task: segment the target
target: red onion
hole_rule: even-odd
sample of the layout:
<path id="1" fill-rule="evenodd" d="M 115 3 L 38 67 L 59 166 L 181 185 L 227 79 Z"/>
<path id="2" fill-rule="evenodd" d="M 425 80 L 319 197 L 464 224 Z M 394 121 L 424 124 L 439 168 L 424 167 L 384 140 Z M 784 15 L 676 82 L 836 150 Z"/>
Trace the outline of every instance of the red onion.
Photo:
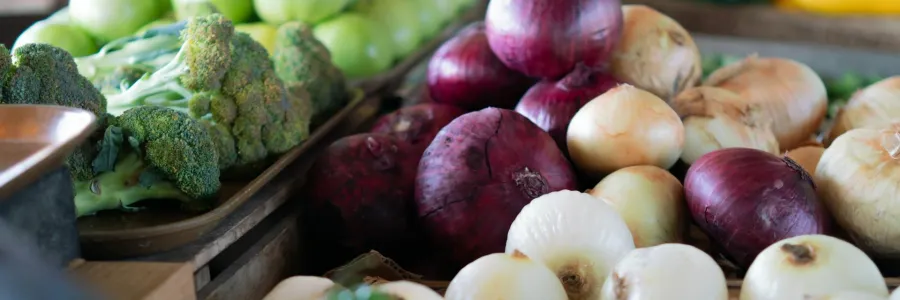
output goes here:
<path id="1" fill-rule="evenodd" d="M 485 33 L 485 27 L 483 22 L 475 22 L 460 31 L 457 35 L 446 42 L 441 46 L 430 60 L 427 71 L 427 85 L 431 97 L 435 102 L 455 105 L 471 111 L 489 107 L 513 108 L 517 102 L 535 81 L 506 67 L 494 54 L 489 47 Z"/>
<path id="2" fill-rule="evenodd" d="M 570 72 L 578 62 L 583 62 L 592 67 L 604 67 L 621 35 L 623 18 L 620 0 L 491 0 L 488 6 L 486 16 L 487 37 L 491 48 L 500 60 L 509 67 L 531 77 L 558 78 Z"/>
<path id="3" fill-rule="evenodd" d="M 421 155 L 430 144 L 439 131 L 453 120 L 467 112 L 458 107 L 450 105 L 435 103 L 420 103 L 420 104 L 404 107 L 383 116 L 378 119 L 373 126 L 370 132 L 390 135 L 401 140 L 408 142 L 415 148 L 418 155 Z"/>
<path id="4" fill-rule="evenodd" d="M 762 250 L 780 240 L 801 235 L 825 233 L 830 227 L 830 217 L 816 195 L 815 186 L 809 174 L 799 165 L 788 157 L 781 157 L 759 150 L 747 148 L 727 148 L 708 153 L 700 157 L 689 169 L 685 181 L 685 199 L 695 221 L 726 254 L 742 267 L 748 267 Z"/>
<path id="5" fill-rule="evenodd" d="M 579 63 L 574 71 L 557 81 L 551 80 L 545 80 L 537 84 L 527 91 L 516 107 L 515 110 L 549 133 L 563 152 L 567 153 L 566 139 L 568 126 L 572 118 L 581 107 L 591 100 L 619 84 L 617 80 L 608 75 L 594 72 L 583 64 Z"/>

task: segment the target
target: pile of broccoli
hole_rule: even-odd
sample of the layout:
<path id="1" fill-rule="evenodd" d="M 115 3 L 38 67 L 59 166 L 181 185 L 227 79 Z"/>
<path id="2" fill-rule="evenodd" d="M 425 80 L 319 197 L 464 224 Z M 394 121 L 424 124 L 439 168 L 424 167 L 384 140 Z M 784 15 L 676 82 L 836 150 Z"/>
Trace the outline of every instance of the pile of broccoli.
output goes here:
<path id="1" fill-rule="evenodd" d="M 29 44 L 18 48 L 12 53 L 0 44 L 0 104 L 41 104 L 67 106 L 88 110 L 98 116 L 98 131 L 66 160 L 76 187 L 75 201 L 78 216 L 89 215 L 101 210 L 116 209 L 132 210 L 136 202 L 149 199 L 178 199 L 188 209 L 207 209 L 220 188 L 220 177 L 227 172 L 265 163 L 274 155 L 286 152 L 307 139 L 313 107 L 306 89 L 297 88 L 287 89 L 277 75 L 265 49 L 246 34 L 235 33 L 232 23 L 217 13 L 153 30 L 138 36 L 113 41 L 96 55 L 76 60 L 64 50 L 45 44 Z"/>

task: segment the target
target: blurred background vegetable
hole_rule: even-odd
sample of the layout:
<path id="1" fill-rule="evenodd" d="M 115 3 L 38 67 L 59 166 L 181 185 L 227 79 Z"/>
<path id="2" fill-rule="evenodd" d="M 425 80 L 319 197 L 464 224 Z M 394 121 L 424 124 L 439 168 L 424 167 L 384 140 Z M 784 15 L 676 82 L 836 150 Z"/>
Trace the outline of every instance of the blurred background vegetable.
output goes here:
<path id="1" fill-rule="evenodd" d="M 345 13 L 316 26 L 314 30 L 315 37 L 324 44 L 331 53 L 332 61 L 350 78 L 356 78 L 372 76 L 388 69 L 394 60 L 396 51 L 390 36 L 381 34 L 387 30 L 382 24 L 366 16 L 355 13 Z"/>
<path id="2" fill-rule="evenodd" d="M 83 28 L 102 43 L 108 42 L 119 38 L 131 35 L 145 25 L 157 19 L 167 11 L 168 5 L 164 4 L 162 0 L 69 0 L 69 13 L 73 23 Z"/>
<path id="3" fill-rule="evenodd" d="M 357 0 L 350 9 L 382 24 L 383 28 L 387 30 L 386 32 L 377 32 L 381 35 L 387 35 L 391 40 L 393 44 L 395 58 L 402 58 L 416 50 L 421 42 L 423 35 L 416 7 L 412 0 Z"/>
<path id="4" fill-rule="evenodd" d="M 46 43 L 63 49 L 67 51 L 75 57 L 85 56 L 97 52 L 98 46 L 90 35 L 79 27 L 66 23 L 45 21 L 35 23 L 19 35 L 12 48 L 14 49 L 26 44 L 33 43 Z"/>
<path id="5" fill-rule="evenodd" d="M 175 14 L 178 19 L 184 19 L 195 16 L 202 16 L 217 12 L 222 14 L 236 24 L 240 23 L 244 23 L 250 20 L 254 15 L 252 0 L 171 0 Z"/>

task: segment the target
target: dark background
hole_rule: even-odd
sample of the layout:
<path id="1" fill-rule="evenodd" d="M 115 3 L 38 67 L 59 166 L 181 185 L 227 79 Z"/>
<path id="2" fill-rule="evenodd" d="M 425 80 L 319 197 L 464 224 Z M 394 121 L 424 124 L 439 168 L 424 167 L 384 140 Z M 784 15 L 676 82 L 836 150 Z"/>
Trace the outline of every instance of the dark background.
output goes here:
<path id="1" fill-rule="evenodd" d="M 37 21 L 45 18 L 58 9 L 64 7 L 68 2 L 68 0 L 56 0 L 55 8 L 51 11 L 48 11 L 42 14 L 24 15 L 0 15 L 0 44 L 4 44 L 8 47 L 11 47 L 18 35 L 32 24 Z"/>

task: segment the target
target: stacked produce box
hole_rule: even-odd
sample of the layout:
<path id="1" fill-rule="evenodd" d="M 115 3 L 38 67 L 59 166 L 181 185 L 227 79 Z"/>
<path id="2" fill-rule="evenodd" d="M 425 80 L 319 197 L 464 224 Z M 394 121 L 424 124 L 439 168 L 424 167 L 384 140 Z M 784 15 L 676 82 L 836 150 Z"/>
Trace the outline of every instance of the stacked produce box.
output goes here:
<path id="1" fill-rule="evenodd" d="M 701 56 L 692 36 L 674 20 L 649 7 L 609 1 L 570 0 L 560 1 L 492 0 L 484 21 L 471 24 L 442 46 L 428 64 L 425 102 L 402 108 L 379 119 L 368 133 L 347 137 L 335 143 L 317 160 L 301 196 L 317 266 L 309 274 L 320 274 L 373 249 L 430 280 L 450 280 L 444 295 L 429 290 L 433 282 L 416 280 L 367 286 L 364 271 L 329 272 L 330 277 L 293 277 L 275 288 L 267 299 L 369 299 L 373 298 L 458 299 L 729 299 L 728 279 L 742 279 L 740 299 L 887 299 L 891 296 L 880 267 L 887 275 L 897 254 L 893 177 L 898 140 L 895 107 L 898 79 L 856 74 L 825 79 L 801 61 L 776 57 Z"/>

